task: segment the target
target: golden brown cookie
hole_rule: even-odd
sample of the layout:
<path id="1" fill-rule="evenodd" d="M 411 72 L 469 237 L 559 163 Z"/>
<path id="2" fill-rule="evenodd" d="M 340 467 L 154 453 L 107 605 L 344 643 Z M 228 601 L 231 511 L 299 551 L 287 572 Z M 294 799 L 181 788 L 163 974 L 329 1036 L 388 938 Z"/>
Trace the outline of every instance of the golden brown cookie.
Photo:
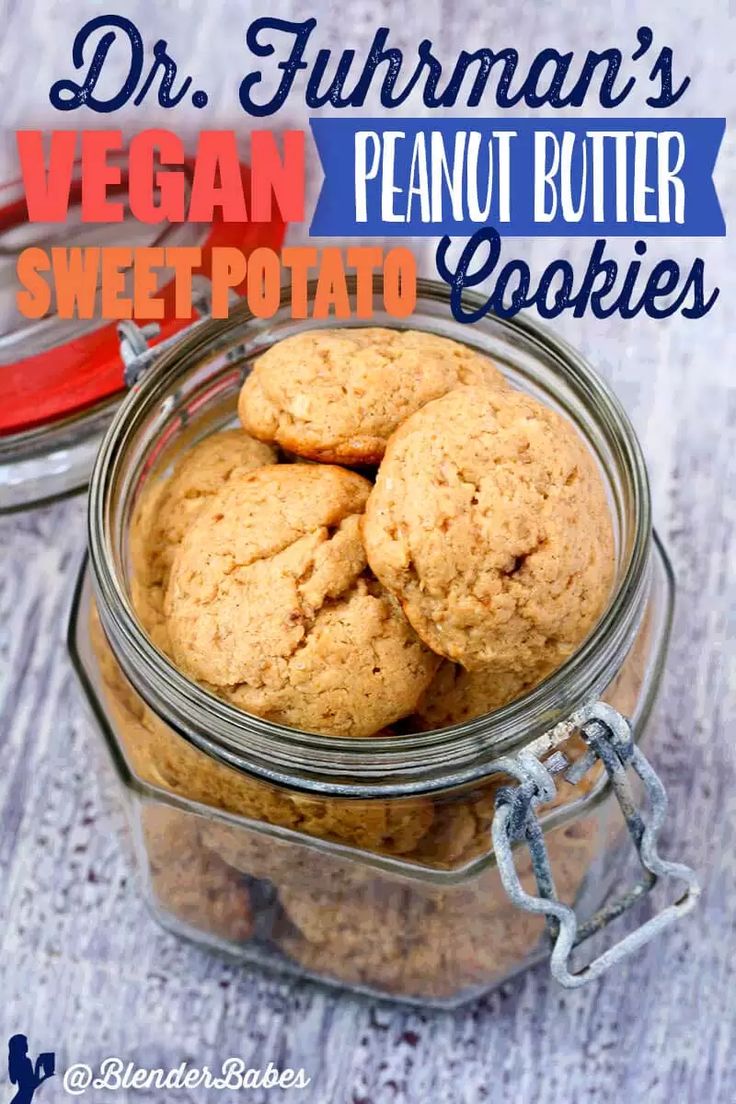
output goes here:
<path id="1" fill-rule="evenodd" d="M 246 430 L 263 441 L 276 442 L 288 451 L 316 460 L 359 465 L 374 465 L 382 459 L 388 438 L 403 420 L 429 401 L 462 384 L 506 385 L 503 377 L 489 359 L 464 345 L 427 332 L 378 328 L 308 330 L 279 342 L 259 357 L 241 392 L 238 412 Z"/>
<path id="2" fill-rule="evenodd" d="M 277 454 L 272 448 L 254 439 L 240 429 L 232 429 L 211 435 L 200 441 L 184 454 L 168 479 L 157 481 L 146 488 L 137 503 L 131 525 L 130 546 L 133 573 L 132 592 L 133 604 L 144 628 L 161 650 L 168 651 L 168 641 L 163 610 L 163 601 L 174 554 L 189 526 L 207 499 L 217 492 L 235 473 L 274 463 Z"/>
<path id="3" fill-rule="evenodd" d="M 453 725 L 463 723 L 501 708 L 525 694 L 546 677 L 550 670 L 545 666 L 540 666 L 531 671 L 510 670 L 491 667 L 470 671 L 446 659 L 441 665 L 430 685 L 422 696 L 415 711 L 417 726 L 420 730 L 440 729 Z"/>
<path id="4" fill-rule="evenodd" d="M 398 597 L 410 622 L 431 648 L 470 669 L 493 667 L 523 674 L 543 665 L 553 668 L 565 660 L 591 629 L 605 607 L 615 571 L 612 526 L 603 483 L 590 451 L 568 421 L 536 400 L 517 391 L 464 386 L 417 410 L 393 435 L 367 505 L 362 532 L 370 565 L 383 584 Z"/>
<path id="5" fill-rule="evenodd" d="M 175 557 L 166 598 L 166 611 L 173 658 L 182 671 L 226 699 L 250 712 L 273 721 L 331 735 L 358 737 L 371 735 L 412 711 L 440 662 L 412 631 L 398 604 L 367 571 L 358 523 L 371 485 L 359 475 L 330 465 L 279 465 L 236 476 L 205 505 L 186 534 Z"/>

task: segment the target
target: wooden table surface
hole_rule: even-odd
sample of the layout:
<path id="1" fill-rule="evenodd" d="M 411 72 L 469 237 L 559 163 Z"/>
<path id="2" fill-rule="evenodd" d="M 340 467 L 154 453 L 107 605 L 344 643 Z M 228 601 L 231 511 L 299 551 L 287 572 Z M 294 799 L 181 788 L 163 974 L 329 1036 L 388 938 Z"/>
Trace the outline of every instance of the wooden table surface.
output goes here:
<path id="1" fill-rule="evenodd" d="M 543 1104 L 622 1100 L 645 1103 L 733 1104 L 736 1099 L 736 812 L 734 611 L 736 606 L 736 397 L 733 365 L 736 318 L 734 266 L 724 241 L 661 243 L 649 250 L 657 256 L 705 257 L 709 282 L 721 286 L 720 302 L 706 320 L 562 320 L 554 326 L 585 352 L 614 385 L 636 423 L 649 462 L 657 522 L 678 578 L 678 608 L 658 724 L 650 750 L 672 798 L 662 849 L 698 868 L 705 885 L 698 913 L 589 989 L 568 993 L 553 985 L 543 965 L 453 1014 L 412 1010 L 274 977 L 228 963 L 159 930 L 145 910 L 111 807 L 111 782 L 93 769 L 95 735 L 87 725 L 64 645 L 71 590 L 86 539 L 84 497 L 0 519 L 0 1043 L 16 1030 L 28 1034 L 33 1052 L 56 1050 L 58 1067 L 117 1054 L 145 1066 L 218 1065 L 226 1056 L 241 1056 L 249 1066 L 304 1066 L 312 1082 L 298 1097 L 313 1104 L 454 1104 L 488 1100 Z M 516 43 L 529 53 L 551 43 L 576 50 L 630 42 L 645 16 L 693 80 L 681 114 L 733 115 L 735 11 L 720 3 L 577 3 L 417 4 L 403 9 L 352 2 L 318 5 L 322 42 L 365 45 L 374 27 L 386 22 L 406 48 L 425 34 L 450 58 L 464 45 Z M 81 126 L 84 120 L 53 117 L 45 97 L 51 80 L 68 74 L 72 33 L 99 5 L 16 0 L 5 5 L 0 44 L 0 118 L 4 155 L 10 165 L 13 129 L 25 125 Z M 178 46 L 183 66 L 208 77 L 209 112 L 183 111 L 190 126 L 244 125 L 234 106 L 238 77 L 246 68 L 243 28 L 257 10 L 236 0 L 206 5 L 123 3 L 112 6 Z M 507 255 L 528 256 L 535 266 L 563 251 L 580 263 L 590 243 L 516 242 L 507 243 Z M 733 204 L 736 154 L 728 136 L 717 173 L 727 220 Z M 64 1099 L 59 1077 L 38 1092 L 40 1102 Z M 139 126 L 158 115 L 124 111 L 124 126 Z M 117 1100 L 160 1100 L 160 1093 L 117 1093 Z M 611 254 L 630 260 L 632 242 L 611 243 Z M 282 1099 L 278 1092 L 242 1094 L 253 1101 Z M 278 14 L 310 14 L 296 4 L 281 4 Z M 165 1097 L 200 1102 L 211 1097 L 183 1092 Z M 630 115 L 647 112 L 641 96 L 627 105 Z M 428 246 L 421 262 L 430 275 L 433 257 Z M 1 1063 L 0 1098 L 10 1097 Z M 305 121 L 295 106 L 288 121 Z"/>

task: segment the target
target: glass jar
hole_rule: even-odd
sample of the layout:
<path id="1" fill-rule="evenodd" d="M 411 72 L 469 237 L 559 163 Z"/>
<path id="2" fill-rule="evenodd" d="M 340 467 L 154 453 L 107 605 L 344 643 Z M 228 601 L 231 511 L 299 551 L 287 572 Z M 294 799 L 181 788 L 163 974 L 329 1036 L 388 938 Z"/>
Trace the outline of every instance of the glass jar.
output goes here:
<path id="1" fill-rule="evenodd" d="M 88 245 L 162 248 L 176 246 L 200 247 L 202 266 L 195 270 L 194 281 L 207 281 L 213 246 L 234 245 L 248 253 L 259 246 L 280 247 L 285 229 L 283 222 L 231 224 L 216 219 L 211 226 L 191 223 L 144 225 L 132 218 L 126 206 L 124 221 L 101 226 L 81 222 L 81 177 L 71 180 L 68 216 L 64 223 L 43 225 L 29 223 L 24 191 L 20 181 L 0 185 L 0 513 L 25 507 L 74 492 L 86 485 L 102 437 L 126 391 L 116 323 L 102 320 L 97 301 L 90 319 L 61 317 L 53 300 L 45 316 L 31 321 L 20 313 L 16 300 L 19 287 L 16 269 L 20 252 L 31 245 L 46 250 Z M 159 267 L 160 296 L 164 301 L 164 317 L 158 321 L 139 319 L 149 337 L 158 342 L 172 337 L 192 322 L 175 317 L 170 294 L 174 269 Z M 127 171 L 121 160 L 121 181 L 110 190 L 124 198 L 127 192 Z M 185 194 L 191 186 L 192 163 L 183 163 Z M 126 293 L 131 294 L 132 273 L 126 273 Z M 241 171 L 246 179 L 250 170 L 243 164 Z M 195 303 L 191 318 L 199 316 Z"/>
<path id="2" fill-rule="evenodd" d="M 531 322 L 487 317 L 471 327 L 452 320 L 445 286 L 421 280 L 417 308 L 407 325 L 459 340 L 492 357 L 514 384 L 571 418 L 598 460 L 611 505 L 616 541 L 617 580 L 607 609 L 594 630 L 563 666 L 523 697 L 486 716 L 441 730 L 357 740 L 321 736 L 263 721 L 219 700 L 181 674 L 147 637 L 137 620 L 131 598 L 130 526 L 138 499 L 195 441 L 236 423 L 236 399 L 253 359 L 275 342 L 317 323 L 288 317 L 287 297 L 273 320 L 255 320 L 241 303 L 226 321 L 203 321 L 159 351 L 140 358 L 138 382 L 113 419 L 96 460 L 89 496 L 89 558 L 80 576 L 71 617 L 69 647 L 96 726 L 108 746 L 125 795 L 146 897 L 164 926 L 250 961 L 403 1000 L 454 1005 L 486 990 L 545 954 L 554 938 L 553 970 L 564 984 L 574 985 L 608 967 L 606 956 L 581 975 L 567 969 L 570 948 L 639 898 L 662 873 L 683 878 L 690 888 L 684 898 L 650 923 L 660 926 L 692 906 L 698 891 L 689 871 L 660 861 L 655 844 L 663 797 L 641 751 L 665 657 L 672 611 L 673 583 L 665 553 L 651 531 L 647 476 L 632 426 L 612 393 L 572 349 Z M 607 901 L 618 865 L 621 806 L 647 876 L 627 894 Z M 625 778 L 631 764 L 653 800 L 652 819 L 644 829 Z M 613 958 L 654 933 L 647 923 Z M 377 310 L 370 324 L 394 325 Z"/>

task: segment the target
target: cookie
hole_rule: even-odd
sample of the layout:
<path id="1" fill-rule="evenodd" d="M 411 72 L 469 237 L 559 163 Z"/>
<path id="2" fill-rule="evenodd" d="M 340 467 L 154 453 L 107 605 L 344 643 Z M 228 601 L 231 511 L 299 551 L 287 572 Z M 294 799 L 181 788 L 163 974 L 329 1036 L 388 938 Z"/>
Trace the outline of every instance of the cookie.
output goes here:
<path id="1" fill-rule="evenodd" d="M 497 783 L 486 783 L 473 791 L 453 796 L 438 796 L 435 800 L 434 815 L 431 827 L 418 842 L 410 856 L 413 862 L 435 869 L 451 869 L 461 867 L 482 856 L 490 853 L 491 843 L 490 829 L 495 807 L 495 797 L 498 787 Z"/>
<path id="2" fill-rule="evenodd" d="M 428 798 L 420 797 L 399 801 L 356 802 L 337 798 L 319 798 L 284 790 L 253 778 L 220 764 L 189 745 L 150 714 L 141 727 L 148 736 L 146 741 L 139 727 L 129 731 L 128 740 L 136 740 L 137 762 L 143 769 L 143 776 L 182 796 L 243 817 L 366 850 L 395 855 L 410 852 L 429 829 L 433 818 L 433 806 Z M 202 829 L 203 842 L 233 867 L 257 877 L 268 877 L 280 852 L 278 842 L 271 837 L 260 836 L 245 827 L 235 827 L 213 820 Z M 296 843 L 280 844 L 282 852 L 288 851 L 292 864 Z"/>
<path id="3" fill-rule="evenodd" d="M 134 607 L 144 629 L 162 651 L 168 651 L 168 639 L 163 611 L 163 601 L 174 554 L 189 526 L 207 499 L 220 490 L 236 472 L 247 471 L 275 462 L 276 454 L 273 449 L 249 436 L 239 428 L 210 435 L 196 444 L 183 455 L 168 479 L 155 482 L 145 489 L 136 505 L 130 531 L 130 550 L 133 573 L 132 596 Z"/>
<path id="4" fill-rule="evenodd" d="M 323 865 L 310 887 L 286 883 L 279 887 L 279 898 L 290 923 L 273 933 L 280 946 L 306 969 L 347 982 L 417 997 L 457 996 L 477 986 L 483 988 L 522 965 L 527 955 L 536 951 L 544 931 L 543 918 L 520 912 L 508 899 L 494 866 L 460 885 L 433 888 L 420 882 L 396 881 L 358 867 L 351 868 L 332 862 Z M 601 844 L 600 824 L 593 816 L 546 834 L 547 847 L 560 899 L 572 904 Z M 520 849 L 516 857 L 517 870 L 527 892 L 536 892 L 528 850 Z"/>
<path id="5" fill-rule="evenodd" d="M 144 713 L 145 705 L 121 669 L 110 646 L 102 626 L 97 605 L 93 598 L 90 605 L 88 623 L 91 649 L 97 661 L 99 677 L 103 685 L 108 691 L 113 704 L 127 717 L 134 721 L 140 721 Z"/>
<path id="6" fill-rule="evenodd" d="M 486 384 L 504 388 L 505 379 L 490 360 L 467 346 L 430 333 L 377 328 L 308 330 L 279 342 L 259 357 L 241 392 L 238 410 L 244 428 L 259 440 L 277 443 L 288 451 L 315 460 L 353 465 L 375 465 L 382 459 L 388 438 L 402 421 L 426 403 L 462 384 Z"/>
<path id="7" fill-rule="evenodd" d="M 198 828 L 200 818 L 168 806 L 149 803 L 142 808 L 142 835 L 148 860 L 151 890 L 159 907 L 184 923 L 229 941 L 245 942 L 253 935 L 254 924 L 249 893 L 241 878 L 217 856 L 203 847 L 199 841 Z"/>
<path id="8" fill-rule="evenodd" d="M 289 794 L 290 815 L 286 817 L 284 805 L 267 807 L 260 817 L 273 824 L 280 824 L 310 836 L 338 841 L 343 844 L 370 851 L 393 855 L 411 854 L 431 828 L 434 812 L 432 801 L 425 797 L 394 800 L 352 801 L 336 799 L 311 798 L 305 795 Z M 283 839 L 213 819 L 202 828 L 202 842 L 232 867 L 254 877 L 276 881 L 287 880 L 292 884 L 312 884 L 324 855 L 309 846 L 300 846 L 293 838 Z M 277 807 L 279 818 L 273 816 Z"/>
<path id="9" fill-rule="evenodd" d="M 90 614 L 91 645 L 98 663 L 108 716 L 132 772 L 140 779 L 186 798 L 233 814 L 370 851 L 394 855 L 411 852 L 431 827 L 434 811 L 432 800 L 426 797 L 364 801 L 312 797 L 270 785 L 221 764 L 186 742 L 148 707 L 124 675 L 101 628 L 95 605 Z M 234 827 L 215 821 L 199 829 L 208 846 L 232 866 L 258 877 L 268 877 L 281 848 L 285 863 L 293 863 L 294 844 L 279 843 L 271 837 L 258 837 L 245 827 Z"/>
<path id="10" fill-rule="evenodd" d="M 441 729 L 456 724 L 464 723 L 497 710 L 519 698 L 544 679 L 551 669 L 543 665 L 529 671 L 511 670 L 500 668 L 485 668 L 469 671 L 457 664 L 445 659 L 418 704 L 415 713 L 417 727 L 421 730 Z"/>
<path id="11" fill-rule="evenodd" d="M 221 764 L 189 744 L 147 709 L 140 724 L 126 725 L 120 737 L 142 777 L 191 800 L 247 818 L 351 846 L 389 854 L 400 854 L 411 851 L 432 825 L 433 803 L 425 797 L 391 801 L 351 801 L 346 799 L 313 797 L 280 788 Z M 245 826 L 233 826 L 213 820 L 202 827 L 202 837 L 208 847 L 219 854 L 229 865 L 257 877 L 269 877 L 267 871 L 282 850 L 292 856 L 297 846 L 292 842 L 280 844 L 271 837 L 259 837 Z"/>
<path id="12" fill-rule="evenodd" d="M 165 606 L 174 661 L 184 673 L 234 704 L 265 719 L 329 735 L 356 737 L 371 735 L 412 711 L 440 661 L 415 635 L 397 603 L 368 572 L 358 527 L 371 484 L 355 473 L 324 465 L 279 465 L 236 476 L 206 504 L 187 533 L 174 560 Z"/>
<path id="13" fill-rule="evenodd" d="M 433 650 L 471 670 L 490 667 L 524 675 L 542 665 L 553 669 L 563 662 L 590 631 L 606 605 L 614 574 L 614 548 L 611 519 L 602 479 L 589 450 L 570 423 L 554 411 L 518 391 L 466 386 L 433 401 L 411 416 L 392 436 L 365 511 L 363 533 L 368 560 L 377 578 L 399 599 L 412 626 Z"/>

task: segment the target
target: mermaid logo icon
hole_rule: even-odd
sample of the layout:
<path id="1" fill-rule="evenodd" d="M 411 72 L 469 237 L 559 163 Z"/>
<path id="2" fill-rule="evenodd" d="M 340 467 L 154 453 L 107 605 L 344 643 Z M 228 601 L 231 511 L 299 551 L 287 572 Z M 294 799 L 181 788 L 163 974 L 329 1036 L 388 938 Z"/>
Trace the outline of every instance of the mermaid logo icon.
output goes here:
<path id="1" fill-rule="evenodd" d="M 38 1057 L 34 1066 L 28 1054 L 28 1040 L 24 1034 L 15 1034 L 8 1041 L 8 1073 L 11 1084 L 17 1086 L 17 1091 L 8 1104 L 31 1104 L 38 1087 L 55 1073 L 55 1056 L 53 1052 L 42 1053 Z"/>

